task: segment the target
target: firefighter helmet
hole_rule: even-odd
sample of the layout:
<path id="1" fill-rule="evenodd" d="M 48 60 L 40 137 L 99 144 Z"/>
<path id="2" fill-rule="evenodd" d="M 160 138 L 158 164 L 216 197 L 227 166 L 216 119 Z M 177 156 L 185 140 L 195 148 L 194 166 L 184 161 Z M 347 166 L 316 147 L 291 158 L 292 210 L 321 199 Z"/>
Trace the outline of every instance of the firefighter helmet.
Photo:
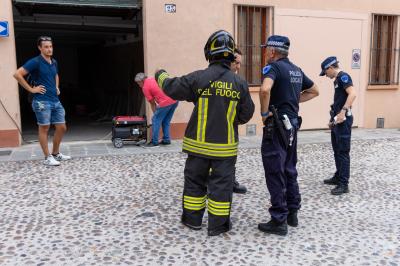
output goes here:
<path id="1" fill-rule="evenodd" d="M 226 59 L 230 61 L 234 61 L 234 55 L 235 43 L 233 38 L 231 34 L 224 30 L 219 30 L 211 35 L 208 40 L 204 47 L 204 51 L 205 57 L 207 61 L 222 59 Z"/>

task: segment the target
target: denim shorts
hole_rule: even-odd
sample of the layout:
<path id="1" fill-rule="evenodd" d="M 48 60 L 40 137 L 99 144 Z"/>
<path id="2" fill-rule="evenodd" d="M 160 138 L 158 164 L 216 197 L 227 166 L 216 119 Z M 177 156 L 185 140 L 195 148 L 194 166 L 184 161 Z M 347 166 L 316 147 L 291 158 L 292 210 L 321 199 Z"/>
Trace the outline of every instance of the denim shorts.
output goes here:
<path id="1" fill-rule="evenodd" d="M 53 124 L 64 124 L 65 122 L 65 111 L 60 101 L 56 102 L 46 101 L 41 101 L 33 100 L 32 103 L 32 108 L 36 116 L 37 122 L 38 125 L 42 125 L 43 126 Z"/>

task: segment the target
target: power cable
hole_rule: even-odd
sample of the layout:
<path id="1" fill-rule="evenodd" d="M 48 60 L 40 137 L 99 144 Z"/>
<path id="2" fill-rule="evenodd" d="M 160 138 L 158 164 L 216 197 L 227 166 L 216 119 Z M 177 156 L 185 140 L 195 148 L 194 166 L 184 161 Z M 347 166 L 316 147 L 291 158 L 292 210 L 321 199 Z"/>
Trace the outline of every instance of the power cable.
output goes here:
<path id="1" fill-rule="evenodd" d="M 8 111 L 4 104 L 2 100 L 0 98 L 0 103 L 2 107 L 6 113 L 18 130 L 19 133 L 22 139 L 23 143 L 31 144 L 32 143 L 39 142 L 36 140 L 30 141 L 26 140 L 22 134 L 22 131 L 18 124 L 11 115 Z"/>

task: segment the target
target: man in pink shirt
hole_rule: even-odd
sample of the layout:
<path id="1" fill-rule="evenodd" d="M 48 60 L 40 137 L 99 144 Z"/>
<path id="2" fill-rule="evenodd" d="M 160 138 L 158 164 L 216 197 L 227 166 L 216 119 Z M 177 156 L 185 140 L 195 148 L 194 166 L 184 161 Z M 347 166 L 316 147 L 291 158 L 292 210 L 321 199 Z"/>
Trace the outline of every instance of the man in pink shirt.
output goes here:
<path id="1" fill-rule="evenodd" d="M 165 145 L 171 144 L 170 135 L 170 123 L 175 110 L 178 105 L 178 102 L 165 95 L 163 91 L 159 87 L 155 79 L 148 77 L 143 73 L 137 73 L 135 77 L 135 81 L 139 86 L 142 90 L 145 97 L 150 104 L 153 112 L 152 123 L 152 140 L 144 146 L 149 147 L 159 147 L 159 132 L 161 125 L 163 132 L 163 138 L 160 144 Z"/>

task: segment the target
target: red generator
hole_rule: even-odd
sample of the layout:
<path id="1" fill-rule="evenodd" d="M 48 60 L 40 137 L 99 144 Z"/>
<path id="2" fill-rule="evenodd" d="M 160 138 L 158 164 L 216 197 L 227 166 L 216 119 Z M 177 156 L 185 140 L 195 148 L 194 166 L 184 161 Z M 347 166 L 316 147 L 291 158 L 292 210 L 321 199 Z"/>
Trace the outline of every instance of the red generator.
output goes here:
<path id="1" fill-rule="evenodd" d="M 148 129 L 146 118 L 145 116 L 115 116 L 112 121 L 112 140 L 114 147 L 119 148 L 123 147 L 124 142 L 130 142 L 134 144 L 139 145 L 147 142 L 147 127 Z"/>

